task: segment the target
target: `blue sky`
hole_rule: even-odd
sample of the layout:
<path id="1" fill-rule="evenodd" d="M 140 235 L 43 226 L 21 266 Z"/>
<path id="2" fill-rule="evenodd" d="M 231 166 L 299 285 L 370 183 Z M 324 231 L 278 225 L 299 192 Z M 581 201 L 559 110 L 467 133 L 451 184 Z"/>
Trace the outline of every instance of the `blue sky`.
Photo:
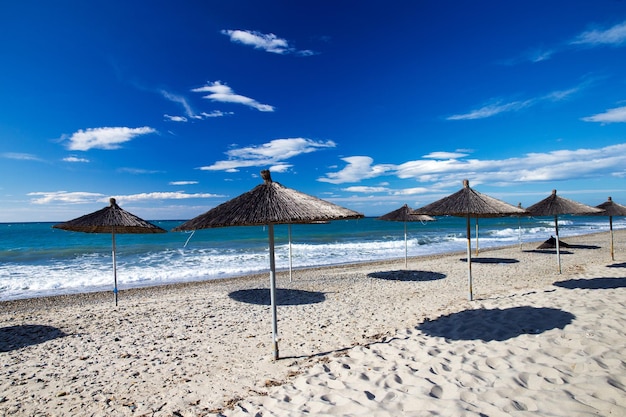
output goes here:
<path id="1" fill-rule="evenodd" d="M 611 196 L 619 203 L 626 204 L 626 2 L 613 0 L 583 1 L 236 1 L 22 1 L 0 2 L 0 221 L 63 221 L 102 208 L 113 195 L 122 207 L 146 219 L 189 219 L 260 184 L 259 170 L 270 168 L 274 181 L 369 215 L 380 215 L 406 204 L 417 208 L 460 189 L 465 177 L 479 191 L 513 204 L 532 205 L 557 188 L 559 195 L 595 206 Z"/>

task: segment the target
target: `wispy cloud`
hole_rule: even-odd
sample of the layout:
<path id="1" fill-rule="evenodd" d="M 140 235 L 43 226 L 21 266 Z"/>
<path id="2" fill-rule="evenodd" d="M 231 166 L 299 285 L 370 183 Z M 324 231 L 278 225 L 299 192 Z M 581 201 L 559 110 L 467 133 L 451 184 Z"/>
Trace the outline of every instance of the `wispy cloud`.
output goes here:
<path id="1" fill-rule="evenodd" d="M 138 136 L 155 133 L 155 129 L 146 126 L 138 128 L 118 127 L 110 127 L 92 128 L 78 131 L 73 134 L 67 139 L 69 142 L 67 146 L 69 150 L 87 151 L 91 149 L 99 149 L 110 150 L 119 149 L 122 144 L 131 140 Z"/>
<path id="2" fill-rule="evenodd" d="M 198 184 L 198 181 L 171 181 L 173 182 L 169 182 L 169 185 L 179 186 L 188 185 L 194 185 Z"/>
<path id="3" fill-rule="evenodd" d="M 471 111 L 467 113 L 453 115 L 446 118 L 446 120 L 472 120 L 489 118 L 503 113 L 519 111 L 544 102 L 556 102 L 564 100 L 586 87 L 590 82 L 587 81 L 575 87 L 564 90 L 557 90 L 549 93 L 542 96 L 523 100 L 504 102 L 498 98 L 498 100 L 492 99 L 490 103 Z"/>
<path id="4" fill-rule="evenodd" d="M 118 170 L 115 171 L 121 173 L 126 173 L 136 175 L 141 175 L 152 174 L 163 173 L 163 171 L 155 170 L 151 170 L 139 168 L 124 167 L 116 169 Z"/>
<path id="5" fill-rule="evenodd" d="M 64 162 L 77 163 L 86 163 L 90 162 L 89 160 L 85 158 L 81 158 L 74 156 L 69 156 L 63 159 Z"/>
<path id="6" fill-rule="evenodd" d="M 173 116 L 166 114 L 164 114 L 164 118 L 166 121 L 179 122 L 187 122 L 188 120 L 186 117 L 182 116 Z"/>
<path id="7" fill-rule="evenodd" d="M 154 200 L 177 200 L 203 198 L 219 198 L 224 197 L 224 195 L 205 193 L 194 193 L 190 194 L 183 192 L 151 192 L 149 193 L 144 193 L 113 196 L 117 201 L 122 203 L 127 202 L 149 201 Z M 109 199 L 99 200 L 105 202 Z"/>
<path id="8" fill-rule="evenodd" d="M 23 153 L 10 152 L 7 152 L 0 154 L 3 158 L 16 160 L 31 161 L 42 161 L 42 159 L 33 154 Z"/>
<path id="9" fill-rule="evenodd" d="M 625 107 L 621 107 L 609 109 L 606 112 L 582 118 L 583 121 L 591 122 L 610 123 L 626 123 L 626 105 Z"/>
<path id="10" fill-rule="evenodd" d="M 291 54 L 302 56 L 309 56 L 317 54 L 310 50 L 299 50 L 292 46 L 290 44 L 286 39 L 279 38 L 274 33 L 264 34 L 256 31 L 242 30 L 222 30 L 221 33 L 229 37 L 231 42 L 245 45 L 268 52 L 282 55 Z"/>
<path id="11" fill-rule="evenodd" d="M 192 92 L 205 93 L 211 93 L 202 97 L 215 102 L 233 103 L 240 104 L 251 107 L 263 112 L 274 112 L 274 107 L 267 104 L 262 104 L 251 98 L 237 94 L 227 85 L 223 84 L 219 81 L 211 82 L 202 87 L 196 88 L 191 90 Z"/>
<path id="12" fill-rule="evenodd" d="M 292 166 L 284 164 L 284 161 L 299 155 L 314 152 L 326 148 L 332 148 L 337 146 L 333 141 L 316 141 L 304 138 L 288 138 L 286 139 L 276 139 L 262 145 L 239 148 L 234 148 L 226 152 L 228 160 L 219 161 L 209 166 L 200 167 L 201 170 L 222 171 L 235 172 L 242 168 L 264 166 L 274 166 L 274 170 L 284 170 Z"/>
<path id="13" fill-rule="evenodd" d="M 31 192 L 26 195 L 34 197 L 31 203 L 38 204 L 62 203 L 67 204 L 80 204 L 97 202 L 105 196 L 103 194 L 88 192 L 77 192 L 57 191 L 53 192 Z"/>
<path id="14" fill-rule="evenodd" d="M 485 160 L 461 157 L 456 158 L 411 160 L 400 164 L 374 164 L 373 158 L 365 156 L 356 156 L 342 159 L 348 165 L 336 172 L 331 172 L 317 180 L 335 184 L 354 183 L 383 176 L 395 176 L 401 179 L 413 179 L 421 183 L 437 183 L 458 181 L 460 175 L 469 176 L 472 181 L 480 183 L 487 182 L 493 185 L 508 185 L 521 182 L 534 182 L 596 177 L 610 175 L 621 175 L 626 165 L 626 143 L 594 149 L 590 148 L 571 150 L 560 150 L 544 153 L 530 153 L 521 157 L 496 160 Z"/>
<path id="15" fill-rule="evenodd" d="M 180 105 L 183 107 L 184 112 L 187 117 L 192 119 L 196 119 L 201 118 L 194 111 L 184 96 L 172 93 L 165 90 L 160 90 L 160 94 L 165 98 L 170 101 Z M 181 120 L 176 120 L 179 121 Z"/>
<path id="16" fill-rule="evenodd" d="M 606 29 L 599 28 L 583 32 L 570 42 L 573 45 L 580 45 L 593 47 L 596 46 L 623 46 L 626 42 L 626 21 Z"/>

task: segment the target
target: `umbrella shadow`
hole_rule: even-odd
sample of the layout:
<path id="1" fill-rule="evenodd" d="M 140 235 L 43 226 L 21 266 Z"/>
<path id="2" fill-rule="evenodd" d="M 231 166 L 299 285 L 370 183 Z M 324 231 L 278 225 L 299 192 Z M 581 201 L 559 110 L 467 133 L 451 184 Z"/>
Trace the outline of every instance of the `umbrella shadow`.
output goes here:
<path id="1" fill-rule="evenodd" d="M 47 341 L 67 336 L 67 334 L 55 327 L 43 325 L 18 325 L 0 328 L 0 352 L 7 352 L 20 349 L 24 347 L 31 346 L 43 343 Z"/>
<path id="2" fill-rule="evenodd" d="M 471 262 L 474 263 L 498 264 L 506 264 L 519 263 L 519 260 L 511 258 L 502 258 L 484 257 L 480 257 L 478 258 L 471 258 Z M 467 258 L 460 258 L 460 261 L 465 262 L 467 262 Z"/>
<path id="3" fill-rule="evenodd" d="M 575 249 L 601 249 L 601 247 L 596 245 L 589 245 L 575 244 L 571 244 L 573 245 L 569 245 L 568 248 Z"/>
<path id="4" fill-rule="evenodd" d="M 619 264 L 615 264 L 607 265 L 607 267 L 614 268 L 626 268 L 626 263 L 617 263 Z"/>
<path id="5" fill-rule="evenodd" d="M 276 306 L 288 306 L 320 303 L 326 301 L 325 293 L 319 292 L 291 289 L 276 289 Z M 234 291 L 229 293 L 229 297 L 233 300 L 250 304 L 271 306 L 270 289 L 266 288 L 257 288 L 255 289 L 246 289 Z"/>
<path id="6" fill-rule="evenodd" d="M 541 308 L 525 306 L 502 309 L 485 309 L 467 310 L 455 313 L 422 323 L 416 328 L 429 336 L 443 337 L 447 339 L 460 340 L 504 341 L 525 334 L 538 334 L 556 328 L 562 329 L 567 325 L 571 323 L 575 316 L 569 312 L 552 308 Z"/>
<path id="7" fill-rule="evenodd" d="M 609 289 L 626 288 L 626 278 L 616 278 L 600 277 L 602 278 L 582 279 L 573 279 L 564 281 L 556 282 L 553 285 L 564 288 L 571 289 Z"/>
<path id="8" fill-rule="evenodd" d="M 432 281 L 446 278 L 445 274 L 429 271 L 407 270 L 396 270 L 394 271 L 382 271 L 369 273 L 367 276 L 371 278 L 399 281 Z"/>
<path id="9" fill-rule="evenodd" d="M 554 248 L 554 250 L 550 249 L 536 249 L 532 250 L 525 250 L 522 252 L 528 253 L 532 253 L 549 254 L 553 255 L 557 254 L 557 252 Z M 561 250 L 558 252 L 562 255 L 570 255 L 574 253 L 566 250 Z"/>

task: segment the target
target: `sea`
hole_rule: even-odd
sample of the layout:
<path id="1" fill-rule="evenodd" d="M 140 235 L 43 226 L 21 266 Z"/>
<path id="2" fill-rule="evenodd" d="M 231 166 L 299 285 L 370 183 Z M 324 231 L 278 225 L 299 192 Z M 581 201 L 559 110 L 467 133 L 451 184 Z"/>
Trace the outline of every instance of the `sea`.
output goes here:
<path id="1" fill-rule="evenodd" d="M 169 232 L 161 234 L 116 234 L 117 288 L 124 289 L 194 281 L 213 280 L 269 271 L 268 227 L 264 226 L 230 227 L 199 230 L 192 232 L 171 232 L 181 221 L 151 221 Z M 357 263 L 380 260 L 404 259 L 406 250 L 409 257 L 466 250 L 466 219 L 444 216 L 432 222 L 392 222 L 370 218 L 334 221 L 318 224 L 274 225 L 276 270 L 296 270 L 300 268 Z M 0 301 L 58 295 L 113 290 L 112 239 L 110 234 L 92 234 L 54 229 L 52 223 L 0 223 Z M 555 235 L 554 218 L 502 217 L 478 220 L 478 244 L 480 249 L 521 244 L 527 249 Z M 604 216 L 559 216 L 559 234 L 561 239 L 571 236 L 606 231 L 609 246 L 609 219 Z M 613 218 L 613 229 L 626 229 L 626 217 Z M 476 219 L 471 219 L 473 252 L 476 244 Z"/>

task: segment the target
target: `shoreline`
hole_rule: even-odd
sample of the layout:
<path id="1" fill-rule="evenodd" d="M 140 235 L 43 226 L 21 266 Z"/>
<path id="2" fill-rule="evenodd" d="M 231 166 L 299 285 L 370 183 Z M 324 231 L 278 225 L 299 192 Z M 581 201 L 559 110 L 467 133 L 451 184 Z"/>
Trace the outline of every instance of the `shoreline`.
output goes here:
<path id="1" fill-rule="evenodd" d="M 22 304 L 40 304 L 50 306 L 71 302 L 73 298 L 89 300 L 96 302 L 106 302 L 113 297 L 112 290 L 95 290 L 86 292 L 75 292 L 64 294 L 35 296 L 4 300 L 0 300 L 0 310 L 5 305 L 12 305 L 16 308 L 23 308 Z M 263 277 L 268 277 L 269 271 L 218 278 L 177 282 L 162 284 L 150 284 L 118 290 L 120 299 L 124 296 L 134 296 L 138 293 L 174 290 L 181 288 L 190 288 L 224 282 L 240 280 L 244 281 L 253 280 Z M 313 273 L 320 270 L 328 270 L 348 268 L 369 267 L 373 268 L 379 265 L 397 264 L 404 261 L 404 257 L 398 257 L 381 260 L 332 264 L 328 265 L 292 268 L 293 272 Z M 426 261 L 451 256 L 461 256 L 466 254 L 465 250 L 414 256 L 407 258 L 412 262 Z M 519 248 L 520 244 L 515 244 L 480 248 L 479 253 L 508 249 Z M 577 240 L 585 236 L 595 237 L 607 234 L 607 232 L 594 232 L 592 233 L 561 237 L 561 241 L 569 239 Z M 276 269 L 277 278 L 289 273 L 288 268 Z M 540 240 L 523 242 L 523 245 L 537 245 Z M 614 230 L 614 234 L 622 233 L 626 234 L 626 229 Z M 472 246 L 472 258 L 475 258 L 475 248 Z M 476 242 L 474 237 L 472 243 Z"/>
<path id="2" fill-rule="evenodd" d="M 574 382 L 530 390 L 483 395 L 481 379 L 519 377 L 514 375 L 537 366 L 530 363 L 516 363 L 524 358 L 576 355 L 578 343 L 569 347 L 562 335 L 574 341 L 592 331 L 603 335 L 585 355 L 612 364 L 602 371 L 612 373 L 596 384 L 609 392 L 598 410 L 626 409 L 626 371 L 615 362 L 626 339 L 620 305 L 626 306 L 624 287 L 595 290 L 555 287 L 554 282 L 601 279 L 625 280 L 626 230 L 615 231 L 616 262 L 609 261 L 608 231 L 565 238 L 566 242 L 587 248 L 564 249 L 562 257 L 563 274 L 556 273 L 556 254 L 533 252 L 538 243 L 484 249 L 479 256 L 490 261 L 472 263 L 475 301 L 467 301 L 467 264 L 461 261 L 466 251 L 409 258 L 409 268 L 404 270 L 404 259 L 296 270 L 291 283 L 287 271 L 277 272 L 278 320 L 280 359 L 272 362 L 268 274 L 124 290 L 115 308 L 111 291 L 0 302 L 0 330 L 5 340 L 0 344 L 0 356 L 6 365 L 0 371 L 0 414 L 29 414 L 117 416 L 218 415 L 262 415 L 345 414 L 379 410 L 382 415 L 403 414 L 387 407 L 408 406 L 415 403 L 443 414 L 453 404 L 465 415 L 479 415 L 474 408 L 488 410 L 509 394 L 532 411 L 532 399 L 548 389 L 576 389 L 580 384 L 579 377 L 558 361 L 548 366 L 569 374 L 558 378 Z M 573 333 L 556 329 L 521 335 L 499 343 L 470 340 L 451 345 L 455 332 L 442 339 L 426 335 L 420 328 L 426 323 L 436 323 L 444 317 L 470 311 L 514 311 L 530 302 L 534 309 L 560 306 L 579 320 L 594 316 L 580 325 L 590 330 Z M 509 364 L 492 377 L 483 362 L 478 370 L 466 369 L 458 359 L 476 360 L 464 346 L 471 346 Z M 418 372 L 398 374 L 399 370 L 422 366 L 435 359 L 444 361 L 431 366 L 438 372 L 429 377 Z M 439 385 L 405 399 L 402 391 L 430 379 Z M 534 340 L 544 342 L 549 344 L 532 355 L 512 355 Z M 379 399 L 385 398 L 385 384 L 397 388 L 389 401 L 370 401 L 364 391 Z M 526 316 L 515 316 L 497 324 L 504 331 Z M 555 406 L 553 415 L 578 415 L 559 411 Z M 377 368 L 386 369 L 387 375 L 378 374 Z M 370 355 L 381 349 L 380 359 Z M 606 388 L 607 379 L 617 387 Z M 361 378 L 361 366 L 369 382 Z M 529 329 L 543 328 L 533 322 Z M 399 385 L 393 378 L 406 381 Z"/>

